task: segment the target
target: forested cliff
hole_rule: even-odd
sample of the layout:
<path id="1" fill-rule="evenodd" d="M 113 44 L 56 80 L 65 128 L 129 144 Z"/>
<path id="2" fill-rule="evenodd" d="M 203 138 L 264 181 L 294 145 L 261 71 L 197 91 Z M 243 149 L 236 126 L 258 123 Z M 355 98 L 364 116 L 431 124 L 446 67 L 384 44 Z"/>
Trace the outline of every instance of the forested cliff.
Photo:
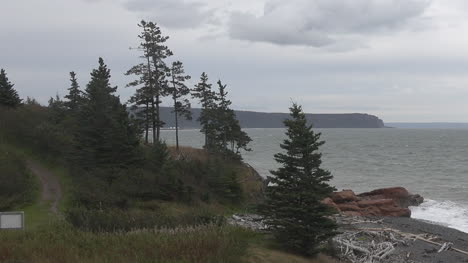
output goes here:
<path id="1" fill-rule="evenodd" d="M 383 121 L 377 117 L 372 115 L 357 113 L 353 113 L 351 114 L 306 114 L 307 119 L 312 122 L 315 128 L 384 128 L 385 126 Z M 286 113 L 269 113 L 245 111 L 236 111 L 237 118 L 239 119 L 240 123 L 243 128 L 284 128 L 283 120 L 290 116 Z M 200 126 L 197 120 L 200 115 L 200 109 L 196 108 L 191 109 L 193 116 L 193 120 L 189 121 L 185 120 L 180 120 L 180 125 L 182 129 L 199 128 Z M 174 127 L 174 117 L 172 112 L 172 108 L 166 107 L 161 107 L 161 119 L 166 123 L 164 128 Z"/>

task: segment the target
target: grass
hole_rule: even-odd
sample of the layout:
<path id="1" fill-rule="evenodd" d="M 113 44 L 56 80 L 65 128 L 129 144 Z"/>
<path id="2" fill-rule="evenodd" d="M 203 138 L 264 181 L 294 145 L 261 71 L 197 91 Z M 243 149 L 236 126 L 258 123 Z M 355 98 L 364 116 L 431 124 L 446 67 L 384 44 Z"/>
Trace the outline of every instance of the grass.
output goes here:
<path id="1" fill-rule="evenodd" d="M 82 263 L 107 262 L 117 263 L 130 262 L 242 262 L 248 246 L 249 237 L 255 235 L 250 231 L 235 227 L 227 226 L 220 227 L 211 225 L 202 227 L 167 230 L 147 230 L 125 233 L 90 233 L 76 230 L 65 224 L 52 224 L 45 228 L 15 232 L 0 232 L 0 262 L 10 263 L 8 262 L 69 263 L 82 262 Z"/>

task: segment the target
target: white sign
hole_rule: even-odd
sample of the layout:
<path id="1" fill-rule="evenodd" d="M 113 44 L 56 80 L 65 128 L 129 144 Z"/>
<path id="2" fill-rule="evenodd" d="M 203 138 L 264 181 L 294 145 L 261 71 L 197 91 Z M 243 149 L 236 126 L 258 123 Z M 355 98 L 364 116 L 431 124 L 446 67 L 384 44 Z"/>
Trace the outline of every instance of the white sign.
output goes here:
<path id="1" fill-rule="evenodd" d="M 6 213 L 0 213 L 0 229 L 20 229 L 24 228 L 24 213 L 22 212 L 8 212 Z"/>

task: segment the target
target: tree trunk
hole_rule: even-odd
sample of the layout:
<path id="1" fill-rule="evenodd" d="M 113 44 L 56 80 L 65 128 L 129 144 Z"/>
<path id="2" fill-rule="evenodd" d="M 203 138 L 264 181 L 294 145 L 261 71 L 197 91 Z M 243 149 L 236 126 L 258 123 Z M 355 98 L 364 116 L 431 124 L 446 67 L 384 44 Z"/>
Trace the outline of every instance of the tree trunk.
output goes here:
<path id="1" fill-rule="evenodd" d="M 148 144 L 149 140 L 148 142 L 149 126 L 149 103 L 150 102 L 146 101 L 145 112 L 145 144 Z"/>
<path id="2" fill-rule="evenodd" d="M 153 140 L 153 144 L 155 144 L 159 141 L 156 140 L 156 112 L 154 98 L 151 99 L 152 117 L 152 124 L 153 124 L 152 129 L 153 135 L 152 133 Z"/>
<path id="3" fill-rule="evenodd" d="M 160 139 L 160 131 L 161 127 L 160 112 L 160 96 L 159 93 L 156 97 L 156 114 L 157 132 L 157 140 L 159 143 Z"/>
<path id="4" fill-rule="evenodd" d="M 176 97 L 174 95 L 174 107 L 175 119 L 176 135 L 176 150 L 179 151 L 179 136 L 178 132 L 179 134 L 178 125 L 178 113 Z"/>

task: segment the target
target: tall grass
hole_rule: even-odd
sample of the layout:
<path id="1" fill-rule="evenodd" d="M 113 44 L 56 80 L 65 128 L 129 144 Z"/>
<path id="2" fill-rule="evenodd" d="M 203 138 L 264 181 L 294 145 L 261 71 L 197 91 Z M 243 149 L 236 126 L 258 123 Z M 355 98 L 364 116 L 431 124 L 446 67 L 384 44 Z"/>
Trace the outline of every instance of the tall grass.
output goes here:
<path id="1" fill-rule="evenodd" d="M 35 179 L 27 169 L 23 159 L 15 152 L 10 149 L 6 144 L 0 142 L 0 210 L 9 210 L 33 203 L 38 191 L 38 185 Z"/>
<path id="2" fill-rule="evenodd" d="M 62 223 L 51 225 L 42 229 L 20 232 L 14 232 L 4 231 L 0 232 L 0 262 L 10 263 L 17 262 L 56 263 L 73 263 L 78 262 L 86 263 L 155 262 L 241 262 L 246 253 L 249 239 L 254 234 L 246 230 L 230 226 L 219 226 L 211 225 L 188 228 L 177 228 L 170 230 L 142 230 L 124 233 L 96 233 L 80 231 Z"/>

